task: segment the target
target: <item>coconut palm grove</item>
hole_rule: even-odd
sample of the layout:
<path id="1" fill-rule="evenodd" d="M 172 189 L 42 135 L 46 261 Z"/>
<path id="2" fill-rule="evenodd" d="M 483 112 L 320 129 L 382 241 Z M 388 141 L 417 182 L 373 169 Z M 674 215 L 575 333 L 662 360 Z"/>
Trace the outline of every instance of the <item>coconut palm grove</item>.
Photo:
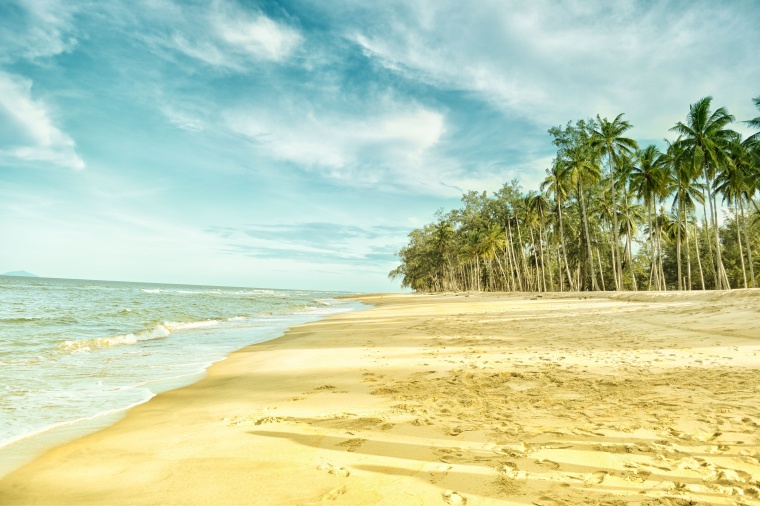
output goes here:
<path id="1" fill-rule="evenodd" d="M 760 268 L 760 132 L 743 137 L 735 129 L 740 123 L 760 130 L 760 118 L 738 120 L 707 96 L 691 105 L 685 119 L 674 124 L 661 148 L 654 145 L 641 146 L 631 136 L 634 127 L 621 114 L 612 120 L 598 116 L 551 128 L 548 132 L 558 151 L 539 188 L 526 191 L 515 181 L 509 182 L 491 196 L 473 191 L 463 194 L 461 208 L 449 212 L 437 211 L 435 221 L 409 233 L 409 243 L 398 252 L 401 264 L 389 274 L 407 288 L 419 291 L 535 291 L 646 290 L 701 290 L 758 287 Z M 752 100 L 760 113 L 760 96 Z"/>

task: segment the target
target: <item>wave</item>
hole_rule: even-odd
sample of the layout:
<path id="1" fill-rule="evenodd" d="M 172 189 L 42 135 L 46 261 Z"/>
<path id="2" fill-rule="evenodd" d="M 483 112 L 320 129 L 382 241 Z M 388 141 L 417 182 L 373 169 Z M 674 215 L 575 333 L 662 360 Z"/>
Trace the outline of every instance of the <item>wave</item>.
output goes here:
<path id="1" fill-rule="evenodd" d="M 108 337 L 70 341 L 66 341 L 59 345 L 59 349 L 66 351 L 91 351 L 96 349 L 122 345 L 136 344 L 137 342 L 146 341 L 163 338 L 171 334 L 171 330 L 165 326 L 159 324 L 151 329 L 134 333 L 129 333 Z"/>
<path id="2" fill-rule="evenodd" d="M 170 335 L 175 331 L 210 327 L 218 325 L 220 321 L 214 320 L 204 320 L 193 322 L 165 322 L 150 329 L 133 333 L 129 333 L 106 337 L 71 341 L 66 341 L 59 345 L 59 349 L 66 351 L 91 351 L 97 349 L 110 347 L 114 346 L 135 344 L 139 342 L 147 341 L 164 338 Z"/>
<path id="3" fill-rule="evenodd" d="M 41 320 L 44 318 L 36 317 L 18 317 L 14 318 L 12 317 L 10 318 L 0 318 L 0 324 L 14 324 L 18 323 L 20 324 L 24 324 Z"/>
<path id="4" fill-rule="evenodd" d="M 186 323 L 178 322 L 164 322 L 163 326 L 171 331 L 199 328 L 215 326 L 219 324 L 219 321 L 211 319 L 213 320 L 206 320 Z"/>
<path id="5" fill-rule="evenodd" d="M 156 289 L 141 288 L 142 293 L 159 294 L 172 294 L 195 295 L 237 295 L 254 296 L 267 295 L 280 296 L 281 294 L 273 290 L 265 289 L 237 290 L 222 290 L 218 289 L 208 290 L 196 290 L 174 289 L 168 289 L 154 288 Z"/>

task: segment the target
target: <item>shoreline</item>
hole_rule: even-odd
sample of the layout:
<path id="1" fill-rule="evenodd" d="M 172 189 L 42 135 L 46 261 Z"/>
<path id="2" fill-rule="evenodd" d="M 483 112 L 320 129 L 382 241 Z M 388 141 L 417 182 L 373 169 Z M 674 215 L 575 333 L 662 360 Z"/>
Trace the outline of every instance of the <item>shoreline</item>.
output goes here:
<path id="1" fill-rule="evenodd" d="M 240 349 L 209 368 L 205 378 L 191 385 L 162 393 L 129 411 L 124 419 L 101 431 L 56 448 L 0 480 L 0 502 L 22 504 L 183 503 L 314 504 L 329 500 L 344 504 L 490 504 L 544 504 L 608 500 L 687 498 L 721 504 L 760 500 L 755 476 L 760 475 L 760 393 L 756 386 L 760 368 L 760 289 L 725 292 L 688 293 L 442 294 L 379 294 L 350 297 L 375 306 L 292 327 L 281 337 Z"/>
<path id="2" fill-rule="evenodd" d="M 187 335 L 192 332 L 214 333 L 221 342 L 237 342 L 239 334 L 249 334 L 248 343 L 231 350 L 224 355 L 220 354 L 205 363 L 198 362 L 198 369 L 189 371 L 176 376 L 156 377 L 146 377 L 128 389 L 146 391 L 147 398 L 127 404 L 109 406 L 95 413 L 83 413 L 78 418 L 62 419 L 52 424 L 18 436 L 0 445 L 0 479 L 50 450 L 93 433 L 106 429 L 125 417 L 134 408 L 148 402 L 164 392 L 184 388 L 202 380 L 211 366 L 225 360 L 232 354 L 249 346 L 279 338 L 291 328 L 303 324 L 322 319 L 326 316 L 365 309 L 360 303 L 347 301 L 330 313 L 305 311 L 283 315 L 278 319 L 285 324 L 275 323 L 265 318 L 256 320 L 248 327 L 214 327 L 207 331 L 203 324 L 208 320 L 186 324 L 179 332 Z M 202 359 L 209 360 L 208 353 Z"/>

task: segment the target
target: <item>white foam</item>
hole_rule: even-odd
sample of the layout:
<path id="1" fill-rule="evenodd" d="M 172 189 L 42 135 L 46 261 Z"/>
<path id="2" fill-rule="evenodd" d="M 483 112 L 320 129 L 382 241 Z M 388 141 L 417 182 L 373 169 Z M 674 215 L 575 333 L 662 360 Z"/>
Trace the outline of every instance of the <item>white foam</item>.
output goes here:
<path id="1" fill-rule="evenodd" d="M 107 415 L 116 413 L 125 412 L 131 408 L 144 403 L 153 398 L 156 394 L 147 389 L 143 389 L 146 393 L 145 399 L 120 407 L 105 410 L 92 415 L 64 421 L 51 424 L 33 431 L 15 436 L 0 442 L 0 448 L 2 448 L 18 442 L 61 427 L 74 425 L 86 421 L 95 419 Z"/>
<path id="2" fill-rule="evenodd" d="M 67 341 L 58 346 L 65 351 L 91 351 L 96 349 L 115 346 L 136 344 L 137 342 L 146 341 L 163 338 L 170 335 L 171 331 L 165 326 L 159 324 L 151 329 L 135 333 L 131 333 L 107 337 L 81 340 Z"/>
<path id="3" fill-rule="evenodd" d="M 172 331 L 200 328 L 210 327 L 218 325 L 220 321 L 214 320 L 202 320 L 204 321 L 190 322 L 186 323 L 182 322 L 164 322 L 164 326 Z"/>

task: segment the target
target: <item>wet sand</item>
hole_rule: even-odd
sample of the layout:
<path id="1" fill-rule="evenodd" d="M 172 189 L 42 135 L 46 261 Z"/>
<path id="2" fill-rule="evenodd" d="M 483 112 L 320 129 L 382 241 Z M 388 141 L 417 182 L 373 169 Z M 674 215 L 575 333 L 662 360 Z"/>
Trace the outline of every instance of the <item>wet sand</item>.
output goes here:
<path id="1" fill-rule="evenodd" d="M 522 294 L 371 295 L 360 299 L 377 307 L 295 327 L 280 339 L 248 347 L 212 367 L 205 379 L 188 387 L 165 393 L 136 408 L 114 426 L 55 449 L 0 480 L 0 504 L 425 504 L 642 504 L 760 504 L 760 289 L 710 293 Z"/>

